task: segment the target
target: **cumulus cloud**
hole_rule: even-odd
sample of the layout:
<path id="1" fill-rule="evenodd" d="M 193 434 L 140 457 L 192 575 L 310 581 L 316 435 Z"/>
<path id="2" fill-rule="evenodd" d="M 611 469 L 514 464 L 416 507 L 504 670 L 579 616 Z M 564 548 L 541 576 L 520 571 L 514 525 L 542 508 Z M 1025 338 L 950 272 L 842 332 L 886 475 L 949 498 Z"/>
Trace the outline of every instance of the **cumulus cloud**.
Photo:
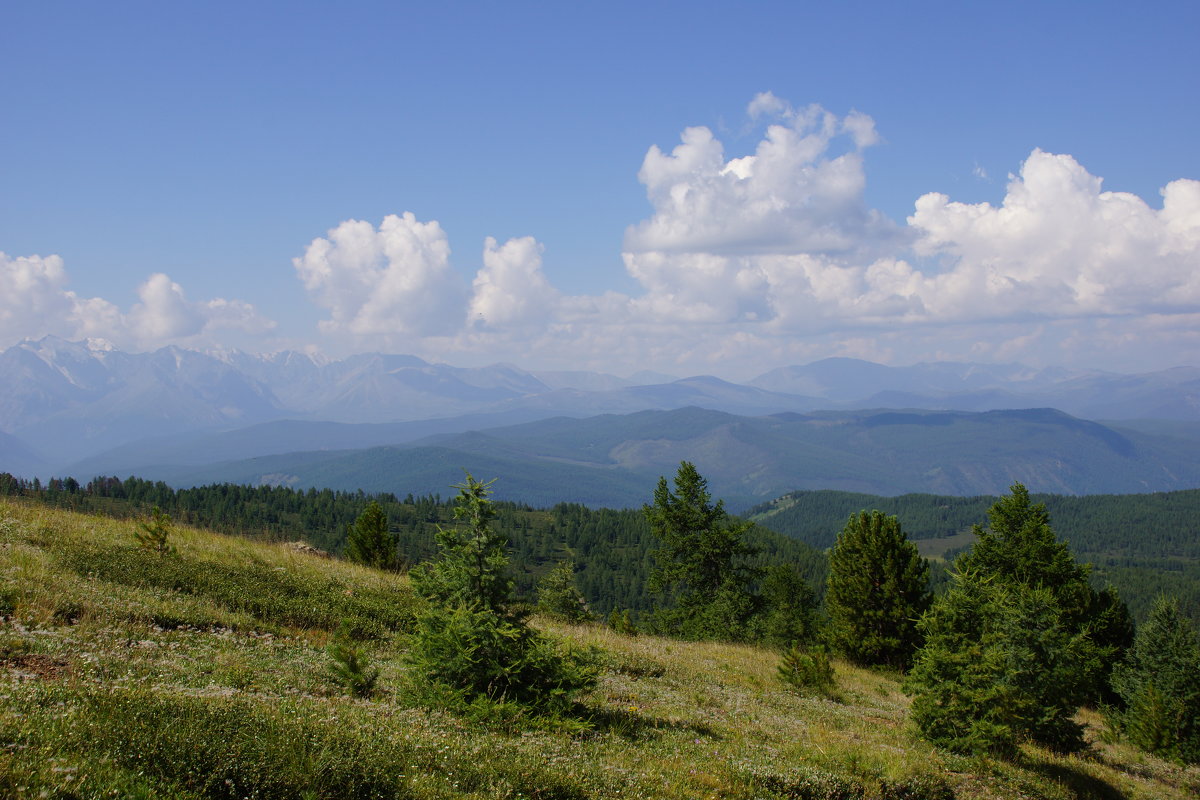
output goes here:
<path id="1" fill-rule="evenodd" d="M 559 300 L 559 292 L 549 284 L 542 271 L 542 246 L 532 237 L 513 238 L 500 247 L 494 238 L 488 237 L 485 242 L 483 254 L 483 268 L 479 270 L 473 282 L 473 293 L 468 314 L 471 327 L 478 329 L 526 328 L 543 324 L 552 317 Z"/>
<path id="2" fill-rule="evenodd" d="M 912 291 L 893 255 L 906 245 L 906 231 L 864 203 L 864 150 L 880 141 L 871 117 L 856 111 L 841 118 L 815 104 L 797 109 L 769 92 L 756 96 L 746 110 L 751 119 L 772 119 L 751 155 L 726 159 L 723 146 L 706 127 L 687 128 L 669 155 L 655 146 L 647 154 L 639 174 L 655 212 L 649 219 L 627 229 L 623 257 L 627 271 L 647 290 L 634 306 L 656 318 L 710 324 L 756 323 L 786 330 L 809 329 L 832 317 L 909 313 L 921 302 L 888 289 Z M 867 284 L 875 275 L 882 279 L 876 287 Z"/>
<path id="3" fill-rule="evenodd" d="M 481 264 L 470 285 L 450 266 L 448 238 L 437 222 L 418 222 L 412 214 L 387 217 L 378 228 L 352 219 L 313 242 L 294 266 L 316 302 L 330 312 L 324 330 L 359 335 L 398 335 L 439 355 L 512 358 L 514 353 L 543 364 L 616 370 L 631 363 L 671 371 L 728 371 L 731 362 L 750 370 L 835 354 L 903 361 L 943 358 L 1038 361 L 1047 349 L 1093 359 L 1145 347 L 1138 342 L 1174 342 L 1183 360 L 1198 358 L 1197 335 L 1175 322 L 1200 314 L 1200 181 L 1178 180 L 1163 188 L 1161 209 L 1131 194 L 1112 192 L 1071 157 L 1034 150 L 1009 183 L 1000 204 L 957 202 L 938 192 L 921 196 L 903 225 L 867 206 L 865 153 L 881 140 L 871 116 L 854 110 L 841 117 L 816 105 L 797 107 L 767 91 L 751 100 L 746 115 L 762 134 L 748 153 L 731 155 L 708 127 L 686 127 L 672 150 L 649 147 L 638 173 L 653 212 L 626 230 L 621 258 L 640 292 L 567 297 L 550 284 L 542 269 L 543 248 L 531 237 L 484 244 Z"/>
<path id="4" fill-rule="evenodd" d="M 294 267 L 315 302 L 330 312 L 330 318 L 321 323 L 322 330 L 365 336 L 421 337 L 452 333 L 461 328 L 466 308 L 465 284 L 451 266 L 449 241 L 437 221 L 423 223 L 407 212 L 401 216 L 387 215 L 377 229 L 366 221 L 348 220 L 329 231 L 327 237 L 314 239 L 302 257 L 293 260 Z"/>
<path id="5" fill-rule="evenodd" d="M 75 324 L 72 319 L 76 310 L 76 297 L 65 289 L 67 279 L 62 259 L 56 255 L 46 256 L 11 257 L 0 251 L 0 335 L 7 344 L 20 339 L 30 331 L 63 334 Z"/>
<path id="6" fill-rule="evenodd" d="M 241 301 L 220 299 L 199 303 L 188 302 L 181 287 L 163 273 L 154 274 L 138 288 L 139 301 L 125 314 L 114 304 L 102 298 L 83 298 L 66 288 L 69 281 L 62 259 L 56 255 L 15 257 L 0 253 L 0 346 L 8 346 L 22 339 L 53 335 L 71 339 L 101 337 L 128 348 L 149 349 L 172 343 L 199 344 L 202 338 L 223 329 L 236 329 L 252 333 L 262 333 L 274 327 L 274 322 L 263 317 L 252 306 Z"/>
<path id="7" fill-rule="evenodd" d="M 871 118 L 856 112 L 841 120 L 817 105 L 796 111 L 774 97 L 759 96 L 750 106 L 751 116 L 772 115 L 777 121 L 769 126 L 753 154 L 726 160 L 722 143 L 705 127 L 685 128 L 680 143 L 669 154 L 652 145 L 638 174 L 655 211 L 650 218 L 626 230 L 624 250 L 631 255 L 649 252 L 764 253 L 800 253 L 862 256 L 895 246 L 900 230 L 884 216 L 867 208 L 862 198 L 865 185 L 862 150 L 877 141 Z M 853 148 L 835 155 L 831 146 L 846 137 Z"/>
<path id="8" fill-rule="evenodd" d="M 1157 211 L 1133 194 L 1101 191 L 1101 179 L 1090 174 L 1070 156 L 1034 151 L 1010 182 L 1002 205 L 957 203 L 936 192 L 919 197 L 909 223 L 919 235 L 915 248 L 920 255 L 945 257 L 942 270 L 925 278 L 919 290 L 933 319 L 1105 316 L 1200 311 L 1200 235 L 1200 181 L 1176 180 L 1162 190 L 1163 208 Z"/>
<path id="9" fill-rule="evenodd" d="M 1200 182 L 1180 179 L 1163 188 L 1163 208 L 1154 209 L 1133 194 L 1102 191 L 1101 182 L 1070 157 L 1035 150 L 1010 182 L 1001 205 L 958 203 L 936 192 L 920 197 L 903 230 L 865 206 L 862 150 L 879 141 L 872 119 L 856 111 L 841 119 L 816 105 L 798 109 L 768 92 L 750 102 L 749 117 L 774 119 L 752 155 L 726 159 L 723 146 L 707 128 L 688 128 L 670 154 L 652 146 L 639 173 L 655 213 L 626 232 L 624 260 L 628 272 L 646 291 L 631 303 L 641 314 L 682 324 L 756 326 L 764 335 L 811 336 L 834 330 L 949 325 L 1200 311 Z M 1007 351 L 1018 349 L 1026 338 L 1010 335 Z"/>

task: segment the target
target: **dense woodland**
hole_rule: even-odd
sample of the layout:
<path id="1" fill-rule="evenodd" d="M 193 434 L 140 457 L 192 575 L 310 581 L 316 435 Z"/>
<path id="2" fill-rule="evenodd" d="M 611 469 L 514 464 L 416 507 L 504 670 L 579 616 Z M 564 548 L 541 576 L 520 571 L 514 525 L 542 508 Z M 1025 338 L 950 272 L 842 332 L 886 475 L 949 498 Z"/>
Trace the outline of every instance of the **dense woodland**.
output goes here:
<path id="1" fill-rule="evenodd" d="M 1101 589 L 1107 582 L 1116 586 L 1138 620 L 1146 618 L 1156 595 L 1163 592 L 1179 597 L 1184 614 L 1200 620 L 1200 493 L 1200 489 L 1146 494 L 1070 496 L 1031 494 L 1032 501 L 1045 504 L 1058 537 L 1067 542 L 1078 559 L 1092 564 L 1092 583 Z M 822 550 L 830 548 L 849 515 L 864 509 L 876 509 L 898 518 L 907 536 L 916 541 L 955 537 L 941 557 L 950 562 L 972 543 L 965 533 L 986 519 L 988 509 L 998 499 L 990 496 L 962 497 L 916 494 L 888 497 L 836 491 L 799 491 L 747 510 L 744 516 Z"/>

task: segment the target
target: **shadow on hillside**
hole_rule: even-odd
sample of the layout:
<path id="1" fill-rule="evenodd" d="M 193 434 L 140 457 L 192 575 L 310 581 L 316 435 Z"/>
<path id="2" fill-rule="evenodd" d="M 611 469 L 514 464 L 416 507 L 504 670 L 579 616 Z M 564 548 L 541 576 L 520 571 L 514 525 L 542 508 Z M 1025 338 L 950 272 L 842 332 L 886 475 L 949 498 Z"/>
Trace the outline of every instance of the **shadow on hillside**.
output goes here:
<path id="1" fill-rule="evenodd" d="M 1127 795 L 1106 781 L 1074 767 L 1049 762 L 1031 761 L 1027 765 L 1030 769 L 1049 779 L 1058 783 L 1068 790 L 1079 800 L 1129 800 Z"/>
<path id="2" fill-rule="evenodd" d="M 722 736 L 713 728 L 705 724 L 643 716 L 635 712 L 609 708 L 589 708 L 579 715 L 591 722 L 596 733 L 614 735 L 631 742 L 651 739 L 670 731 L 687 731 L 695 735 L 718 739 Z"/>

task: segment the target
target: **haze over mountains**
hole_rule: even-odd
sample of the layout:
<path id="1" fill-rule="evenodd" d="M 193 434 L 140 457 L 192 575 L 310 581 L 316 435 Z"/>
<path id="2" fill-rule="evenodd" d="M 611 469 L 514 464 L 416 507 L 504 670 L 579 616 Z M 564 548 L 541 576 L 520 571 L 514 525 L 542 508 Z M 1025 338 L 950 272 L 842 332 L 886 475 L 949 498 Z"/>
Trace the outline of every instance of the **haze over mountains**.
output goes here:
<path id="1" fill-rule="evenodd" d="M 800 488 L 842 488 L 880 493 L 931 491 L 954 494 L 1003 491 L 1011 480 L 1022 479 L 1038 490 L 1068 493 L 1138 491 L 1198 487 L 1194 437 L 1200 429 L 1200 369 L 1187 367 L 1136 375 L 961 363 L 932 363 L 896 368 L 843 357 L 776 369 L 741 385 L 712 377 L 618 376 L 581 372 L 531 372 L 506 363 L 470 369 L 430 363 L 412 356 L 367 354 L 329 361 L 293 351 L 263 356 L 238 352 L 204 353 L 171 347 L 140 354 L 122 352 L 101 341 L 71 342 L 51 337 L 21 343 L 0 354 L 0 470 L 22 474 L 137 474 L 176 482 L 226 480 L 410 491 L 445 490 L 445 471 L 485 464 L 502 473 L 547 474 L 555 485 L 592 481 L 588 502 L 629 503 L 629 490 L 686 458 L 710 466 L 714 488 L 748 500 Z M 1015 409 L 1059 409 L 1019 414 L 865 414 L 860 410 L 890 408 L 975 412 Z M 1124 420 L 1119 430 L 1075 419 Z M 348 451 L 399 445 L 406 447 L 366 455 Z"/>

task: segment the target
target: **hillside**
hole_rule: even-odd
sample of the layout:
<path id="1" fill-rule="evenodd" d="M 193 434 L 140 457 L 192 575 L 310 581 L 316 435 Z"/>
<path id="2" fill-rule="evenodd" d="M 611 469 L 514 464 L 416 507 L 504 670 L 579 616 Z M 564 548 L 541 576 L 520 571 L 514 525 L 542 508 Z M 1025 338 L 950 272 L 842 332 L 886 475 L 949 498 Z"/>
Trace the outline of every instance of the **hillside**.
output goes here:
<path id="1" fill-rule="evenodd" d="M 342 553 L 348 528 L 372 499 L 380 504 L 398 541 L 398 555 L 408 565 L 424 561 L 436 555 L 435 536 L 438 527 L 453 524 L 453 504 L 437 495 L 451 485 L 439 486 L 439 493 L 401 499 L 389 494 L 368 495 L 362 492 L 300 491 L 285 487 L 218 484 L 179 490 L 145 480 L 105 478 L 87 482 L 53 481 L 39 490 L 0 472 L 0 496 L 20 497 L 50 506 L 120 518 L 139 518 L 156 506 L 179 520 L 222 532 L 273 541 L 300 538 L 326 551 Z M 544 510 L 498 501 L 495 528 L 509 538 L 513 552 L 513 573 L 519 595 L 532 599 L 535 583 L 556 564 L 567 560 L 576 566 L 575 582 L 593 610 L 603 615 L 614 609 L 629 609 L 636 615 L 650 607 L 646 586 L 655 545 L 641 510 L 591 509 L 576 503 L 558 503 Z M 789 564 L 821 592 L 827 569 L 826 556 L 797 540 L 756 525 L 747 538 L 758 551 L 758 564 Z M 457 470 L 456 482 L 462 481 L 462 472 Z"/>
<path id="2" fill-rule="evenodd" d="M 402 659 L 416 604 L 404 577 L 374 572 L 287 549 L 180 527 L 172 533 L 176 555 L 158 556 L 134 546 L 134 525 L 0 500 L 0 592 L 4 613 L 0 641 L 0 793 L 7 797 L 288 798 L 334 797 L 477 798 L 975 798 L 1111 798 L 1176 800 L 1200 792 L 1200 769 L 1183 769 L 1103 740 L 1098 716 L 1084 711 L 1093 748 L 1082 756 L 1066 757 L 1028 746 L 1015 763 L 945 756 L 913 738 L 906 722 L 907 701 L 894 677 L 835 663 L 838 699 L 799 696 L 783 689 L 774 674 L 777 655 L 750 647 L 623 637 L 597 626 L 542 626 L 554 635 L 598 649 L 601 675 L 598 687 L 581 699 L 575 726 L 484 725 L 413 704 Z M 331 678 L 324 646 L 344 618 L 356 630 L 381 673 L 382 693 L 370 700 L 349 700 Z"/>

